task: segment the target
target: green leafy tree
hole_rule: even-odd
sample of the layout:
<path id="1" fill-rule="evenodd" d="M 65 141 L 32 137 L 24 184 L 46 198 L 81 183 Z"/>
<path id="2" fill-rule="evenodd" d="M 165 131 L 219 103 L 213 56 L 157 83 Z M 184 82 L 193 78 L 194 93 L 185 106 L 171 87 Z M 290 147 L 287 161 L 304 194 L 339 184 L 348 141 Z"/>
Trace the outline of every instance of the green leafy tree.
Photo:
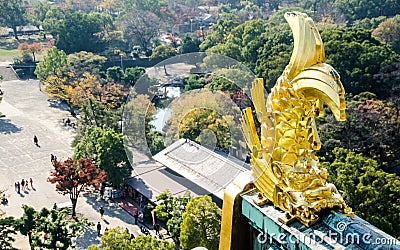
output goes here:
<path id="1" fill-rule="evenodd" d="M 225 93 L 217 91 L 211 91 L 206 89 L 192 91 L 171 103 L 172 114 L 166 125 L 166 131 L 169 136 L 167 139 L 174 141 L 180 138 L 188 138 L 204 144 L 205 146 L 216 147 L 221 150 L 227 150 L 231 144 L 235 144 L 240 130 L 236 131 L 236 128 L 240 128 L 239 122 L 240 112 L 239 108 L 231 102 L 227 101 L 228 97 Z M 166 144 L 170 143 L 168 140 Z"/>
<path id="2" fill-rule="evenodd" d="M 183 220 L 181 226 L 181 233 L 179 238 L 181 245 L 184 249 L 191 249 L 195 247 L 202 246 L 210 250 L 214 250 L 218 249 L 221 218 L 221 211 L 216 204 L 212 201 L 210 196 L 200 196 L 194 198 L 187 204 L 186 209 L 182 216 Z"/>
<path id="3" fill-rule="evenodd" d="M 29 243 L 32 249 L 54 249 L 58 250 L 67 249 L 72 245 L 71 239 L 82 234 L 84 226 L 90 225 L 88 224 L 87 219 L 79 220 L 72 220 L 68 214 L 70 209 L 65 209 L 61 211 L 53 210 L 55 209 L 49 210 L 44 207 L 41 211 L 37 211 L 33 208 L 23 204 L 24 213 L 20 218 L 16 220 L 16 229 L 24 235 L 28 235 Z"/>
<path id="4" fill-rule="evenodd" d="M 4 218 L 0 218 L 0 249 L 7 250 L 16 250 L 16 248 L 12 247 L 12 244 L 15 240 L 13 235 L 16 234 L 15 225 L 15 221 L 14 217 L 8 217 Z"/>
<path id="5" fill-rule="evenodd" d="M 68 72 L 69 68 L 69 66 L 65 52 L 63 50 L 59 50 L 55 47 L 51 47 L 53 48 L 48 49 L 45 56 L 44 57 L 39 63 L 36 68 L 35 72 L 34 72 L 40 81 L 41 83 L 45 83 L 47 78 L 50 76 L 56 76 L 60 77 L 64 75 Z"/>
<path id="6" fill-rule="evenodd" d="M 265 42 L 263 34 L 266 30 L 266 25 L 264 21 L 260 20 L 251 20 L 239 25 L 230 31 L 225 34 L 226 38 L 224 42 L 218 44 L 208 49 L 207 52 L 222 54 L 228 56 L 244 63 L 251 68 L 255 68 L 256 61 L 258 54 L 257 50 L 262 47 Z"/>
<path id="7" fill-rule="evenodd" d="M 180 53 L 185 54 L 183 53 L 188 53 L 197 52 L 201 49 L 199 48 L 200 42 L 200 40 L 192 37 L 188 35 L 187 35 L 182 38 L 182 45 L 180 48 Z"/>
<path id="8" fill-rule="evenodd" d="M 110 181 L 114 187 L 118 187 L 119 184 L 123 183 L 124 179 L 129 176 L 131 172 L 131 168 L 128 162 L 128 158 L 125 151 L 123 140 L 123 135 L 115 132 L 113 129 L 105 127 L 104 128 L 96 127 L 88 127 L 81 141 L 75 146 L 74 157 L 76 159 L 84 157 L 90 157 L 95 159 L 97 164 L 107 175 L 107 181 Z"/>
<path id="9" fill-rule="evenodd" d="M 219 116 L 215 110 L 205 109 L 201 109 L 200 108 L 191 110 L 188 114 L 187 113 L 179 125 L 179 138 L 186 138 L 200 143 L 204 146 L 209 146 L 213 147 L 215 145 L 218 149 L 222 150 L 227 151 L 230 145 L 230 136 L 229 134 L 230 130 L 228 125 L 226 121 L 220 116 Z M 207 130 L 211 134 L 204 134 Z"/>
<path id="10" fill-rule="evenodd" d="M 142 235 L 132 239 L 130 239 L 130 235 L 126 232 L 126 230 L 120 227 L 110 228 L 112 229 L 107 230 L 101 238 L 101 248 L 97 246 L 93 245 L 89 246 L 87 250 L 98 250 L 102 249 L 107 250 L 122 249 L 127 250 L 146 249 L 169 250 L 174 250 L 175 248 L 174 244 L 167 242 L 165 239 L 159 240 L 154 237 L 150 236 L 144 236 Z"/>
<path id="11" fill-rule="evenodd" d="M 123 80 L 126 85 L 130 86 L 134 86 L 137 81 L 145 72 L 145 68 L 141 67 L 135 67 L 133 68 L 126 68 L 124 73 Z"/>
<path id="12" fill-rule="evenodd" d="M 111 128 L 118 133 L 122 133 L 121 123 L 122 117 L 123 106 L 116 109 L 111 109 L 104 105 L 98 102 L 93 101 L 89 99 L 80 106 L 80 118 L 78 121 L 78 130 L 74 140 L 73 146 L 75 146 L 82 138 L 85 133 L 87 128 L 94 126 L 95 127 L 106 127 Z"/>
<path id="13" fill-rule="evenodd" d="M 400 225 L 396 222 L 400 220 L 400 206 L 397 199 L 400 195 L 400 178 L 394 174 L 389 174 L 379 169 L 377 162 L 360 154 L 357 154 L 337 147 L 333 152 L 336 157 L 332 164 L 327 163 L 321 164 L 327 167 L 330 174 L 328 180 L 336 185 L 337 188 L 344 191 L 343 197 L 348 205 L 353 208 L 357 215 L 373 224 L 384 231 L 398 238 L 400 235 Z"/>
<path id="14" fill-rule="evenodd" d="M 371 32 L 362 29 L 346 28 L 325 30 L 320 33 L 325 46 L 325 50 L 327 57 L 327 63 L 334 65 L 335 69 L 339 72 L 346 91 L 355 94 L 367 91 L 375 93 L 380 87 L 372 76 L 379 72 L 381 68 L 392 63 L 400 60 L 400 57 L 389 47 L 371 36 Z"/>
<path id="15" fill-rule="evenodd" d="M 106 76 L 116 82 L 121 82 L 124 76 L 124 73 L 120 66 L 115 66 L 107 68 L 106 72 Z"/>
<path id="16" fill-rule="evenodd" d="M 27 3 L 25 0 L 0 0 L 0 17 L 1 15 L 0 21 L 4 26 L 9 27 L 13 29 L 15 39 L 19 40 L 17 32 L 17 27 L 27 24 L 26 18 L 25 15 L 25 11 Z"/>
<path id="17" fill-rule="evenodd" d="M 51 6 L 49 2 L 47 0 L 45 1 L 37 1 L 33 2 L 32 6 L 32 10 L 29 14 L 29 20 L 31 24 L 35 26 L 40 30 L 41 30 L 42 26 L 43 23 L 46 18 L 46 13 L 50 10 Z M 45 34 L 44 33 L 44 38 L 46 38 Z"/>
<path id="18" fill-rule="evenodd" d="M 87 219 L 75 220 L 68 215 L 70 209 L 63 209 L 62 211 L 58 211 L 54 209 L 50 210 L 43 208 L 41 211 L 36 213 L 36 217 L 37 225 L 32 236 L 32 245 L 34 248 L 45 249 L 65 250 L 69 249 L 72 245 L 72 238 L 79 236 L 83 233 L 84 226 L 90 225 L 88 224 Z"/>
<path id="19" fill-rule="evenodd" d="M 175 241 L 179 241 L 180 231 L 180 227 L 182 220 L 182 215 L 188 202 L 190 201 L 191 197 L 190 192 L 187 191 L 183 196 L 174 196 L 169 190 L 164 190 L 160 195 L 156 197 L 157 201 L 157 205 L 153 211 L 158 219 L 162 220 L 167 226 L 168 231 L 171 236 Z"/>
<path id="20" fill-rule="evenodd" d="M 16 230 L 17 230 L 23 235 L 28 236 L 28 240 L 30 245 L 32 246 L 32 234 L 37 226 L 36 216 L 37 212 L 33 208 L 26 205 L 22 205 L 23 211 L 24 209 L 24 213 L 17 221 L 16 226 Z"/>
<path id="21" fill-rule="evenodd" d="M 64 15 L 59 19 L 54 18 L 57 20 L 47 24 L 47 28 L 55 40 L 55 46 L 63 50 L 68 54 L 80 51 L 95 52 L 102 51 L 106 45 L 99 35 L 104 29 L 111 25 L 112 20 L 110 16 L 105 14 L 93 12 L 88 14 L 81 12 L 65 11 Z"/>
<path id="22" fill-rule="evenodd" d="M 83 75 L 84 72 L 88 72 L 92 74 L 99 74 L 103 65 L 106 61 L 107 59 L 106 57 L 94 54 L 91 52 L 84 51 L 80 51 L 80 52 L 73 53 L 68 55 L 67 57 L 67 61 L 70 67 L 70 70 L 76 75 Z"/>
<path id="23" fill-rule="evenodd" d="M 348 22 L 348 25 L 351 25 L 355 20 L 359 20 L 367 17 L 371 18 L 381 16 L 386 16 L 390 17 L 398 14 L 398 9 L 400 9 L 400 4 L 398 1 L 384 0 L 372 0 L 374 1 L 366 0 L 335 0 L 334 5 L 337 9 L 338 13 L 340 13 L 345 17 Z"/>
<path id="24" fill-rule="evenodd" d="M 205 78 L 204 76 L 197 74 L 192 74 L 188 77 L 183 79 L 184 85 L 184 91 L 189 91 L 195 89 L 200 89 L 204 87 L 206 85 Z"/>
<path id="25" fill-rule="evenodd" d="M 49 182 L 56 185 L 56 190 L 60 193 L 64 195 L 68 194 L 72 204 L 72 216 L 76 216 L 76 207 L 79 196 L 82 191 L 87 187 L 99 186 L 105 179 L 105 171 L 98 170 L 92 159 L 88 158 L 81 158 L 78 160 L 74 160 L 70 158 L 62 162 L 57 161 L 53 161 L 54 172 L 53 170 L 47 180 Z"/>
<path id="26" fill-rule="evenodd" d="M 178 54 L 177 53 L 175 49 L 169 46 L 163 45 L 158 45 L 153 51 L 150 57 L 150 59 L 158 59 L 165 60 L 174 56 Z M 168 75 L 165 63 L 163 64 L 165 75 Z"/>
<path id="27" fill-rule="evenodd" d="M 220 43 L 221 43 L 225 42 L 228 37 L 229 32 L 239 25 L 238 18 L 234 14 L 222 13 L 221 17 L 219 18 L 217 22 L 213 27 L 212 31 L 208 34 L 207 34 L 206 38 L 200 45 L 200 50 L 202 51 L 206 51 L 207 49 L 212 47 Z"/>

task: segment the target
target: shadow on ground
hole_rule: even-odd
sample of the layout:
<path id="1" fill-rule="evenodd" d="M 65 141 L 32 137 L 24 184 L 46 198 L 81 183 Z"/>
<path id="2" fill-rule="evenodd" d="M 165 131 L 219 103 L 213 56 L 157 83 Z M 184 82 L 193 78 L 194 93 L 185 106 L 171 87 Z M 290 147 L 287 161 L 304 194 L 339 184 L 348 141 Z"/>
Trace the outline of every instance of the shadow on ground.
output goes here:
<path id="1" fill-rule="evenodd" d="M 22 129 L 18 127 L 12 123 L 11 123 L 9 119 L 0 118 L 0 133 L 2 134 L 6 134 L 17 133 L 21 131 Z"/>
<path id="2" fill-rule="evenodd" d="M 91 245 L 99 245 L 100 243 L 100 237 L 98 237 L 96 230 L 95 231 L 94 227 L 85 227 L 83 235 L 78 238 L 77 241 L 78 244 L 77 249 L 86 249 Z"/>
<path id="3" fill-rule="evenodd" d="M 111 200 L 106 201 L 106 200 L 98 198 L 96 194 L 91 196 L 87 197 L 86 202 L 90 205 L 92 206 L 95 211 L 99 211 L 99 209 L 102 205 L 105 211 L 104 215 L 109 217 L 116 218 L 124 222 L 129 224 L 133 224 L 134 220 L 133 216 L 132 216 L 127 212 L 121 208 L 119 207 L 117 203 Z M 107 224 L 105 220 L 104 222 Z M 99 215 L 100 217 L 100 212 Z"/>
<path id="4" fill-rule="evenodd" d="M 69 108 L 66 103 L 55 100 L 53 100 L 49 99 L 49 101 L 48 99 L 49 107 L 54 108 L 65 111 L 69 111 Z"/>

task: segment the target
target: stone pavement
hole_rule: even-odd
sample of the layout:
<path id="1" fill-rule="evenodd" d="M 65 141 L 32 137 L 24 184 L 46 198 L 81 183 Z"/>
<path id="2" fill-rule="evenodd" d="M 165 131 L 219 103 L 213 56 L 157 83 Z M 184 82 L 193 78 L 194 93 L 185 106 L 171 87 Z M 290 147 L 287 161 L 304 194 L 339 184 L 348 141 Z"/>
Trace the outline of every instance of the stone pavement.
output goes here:
<path id="1" fill-rule="evenodd" d="M 0 111 L 7 116 L 0 119 L 0 187 L 8 188 L 6 193 L 11 195 L 7 206 L 0 205 L 0 209 L 4 210 L 8 216 L 20 217 L 23 212 L 21 205 L 26 204 L 38 210 L 44 207 L 51 208 L 54 203 L 60 203 L 69 201 L 68 196 L 63 196 L 55 191 L 55 186 L 46 181 L 52 168 L 50 160 L 50 154 L 54 154 L 57 158 L 62 160 L 72 156 L 73 151 L 70 145 L 74 134 L 74 129 L 63 124 L 62 120 L 70 116 L 66 106 L 57 102 L 49 101 L 46 95 L 39 90 L 39 84 L 37 80 L 22 81 L 18 80 L 0 82 L 0 86 L 4 93 L 3 100 L 0 104 Z M 139 227 L 133 223 L 134 218 L 112 201 L 106 201 L 90 195 L 78 198 L 77 212 L 96 224 L 100 220 L 103 232 L 106 227 L 111 228 L 118 226 L 129 229 L 135 236 L 139 234 Z M 85 230 L 84 235 L 78 239 L 78 249 L 85 249 L 92 244 L 99 244 L 100 240 L 96 232 L 95 226 Z M 33 178 L 33 188 L 17 194 L 14 189 L 14 183 L 23 179 Z M 18 249 L 29 249 L 27 237 L 18 236 L 14 246 Z M 98 211 L 100 206 L 104 206 L 105 212 L 102 220 Z M 33 135 L 38 136 L 39 146 L 35 146 L 33 142 Z"/>

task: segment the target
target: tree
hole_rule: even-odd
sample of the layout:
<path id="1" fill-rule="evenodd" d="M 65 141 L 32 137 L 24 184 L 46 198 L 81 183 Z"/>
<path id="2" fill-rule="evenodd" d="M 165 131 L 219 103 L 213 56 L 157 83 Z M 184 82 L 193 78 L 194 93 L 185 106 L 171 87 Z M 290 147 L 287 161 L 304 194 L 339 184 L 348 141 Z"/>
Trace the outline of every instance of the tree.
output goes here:
<path id="1" fill-rule="evenodd" d="M 372 35 L 385 42 L 391 45 L 394 51 L 396 51 L 399 55 L 400 53 L 400 14 L 399 14 L 392 18 L 389 18 L 378 25 L 378 27 L 373 30 Z"/>
<path id="2" fill-rule="evenodd" d="M 212 202 L 211 197 L 207 196 L 200 196 L 194 198 L 187 204 L 186 209 L 182 216 L 183 220 L 181 226 L 181 231 L 179 239 L 182 247 L 185 249 L 191 249 L 195 247 L 202 246 L 210 250 L 217 250 L 219 245 L 219 240 L 221 217 L 221 211 L 216 204 Z"/>
<path id="3" fill-rule="evenodd" d="M 163 45 L 158 45 L 153 51 L 150 57 L 150 59 L 156 59 L 165 60 L 174 56 L 177 55 L 177 51 L 173 48 L 169 46 Z M 166 66 L 164 62 L 163 64 L 165 75 L 169 75 L 168 74 L 166 70 Z"/>
<path id="4" fill-rule="evenodd" d="M 51 183 L 56 184 L 56 190 L 63 195 L 68 194 L 72 203 L 72 216 L 76 216 L 76 206 L 79 195 L 84 189 L 88 187 L 97 186 L 105 180 L 105 171 L 101 170 L 98 170 L 92 159 L 88 158 L 82 158 L 75 160 L 69 158 L 63 162 L 53 161 L 54 171 L 50 173 L 50 175 L 47 180 Z"/>
<path id="5" fill-rule="evenodd" d="M 99 34 L 111 25 L 112 19 L 108 14 L 92 12 L 88 14 L 81 12 L 75 12 L 67 9 L 63 15 L 54 17 L 52 22 L 47 22 L 46 27 L 55 40 L 55 46 L 63 50 L 68 54 L 81 51 L 94 52 L 98 52 L 104 50 L 106 44 L 104 42 Z"/>
<path id="6" fill-rule="evenodd" d="M 354 209 L 357 215 L 397 238 L 400 236 L 400 225 L 396 222 L 400 220 L 400 207 L 398 201 L 400 194 L 400 181 L 399 177 L 393 174 L 389 174 L 379 169 L 377 162 L 360 154 L 357 154 L 341 148 L 336 148 L 333 152 L 335 159 L 332 164 L 326 163 L 321 164 L 328 169 L 330 175 L 328 181 L 334 183 L 337 188 L 344 191 L 343 197 L 348 205 Z"/>
<path id="7" fill-rule="evenodd" d="M 175 241 L 179 242 L 180 231 L 182 219 L 182 214 L 184 213 L 186 205 L 191 200 L 191 195 L 189 191 L 185 192 L 184 196 L 174 196 L 169 190 L 164 190 L 160 195 L 156 197 L 157 202 L 157 206 L 155 207 L 153 211 L 157 218 L 166 223 L 169 234 Z"/>
<path id="8" fill-rule="evenodd" d="M 228 151 L 230 144 L 230 129 L 226 121 L 214 110 L 198 108 L 192 110 L 187 114 L 185 116 L 180 123 L 178 128 L 179 130 L 179 138 L 186 138 L 199 143 L 207 147 L 216 148 L 222 151 Z"/>
<path id="9" fill-rule="evenodd" d="M 149 153 L 147 150 L 146 143 L 152 127 L 150 123 L 153 119 L 156 109 L 154 103 L 151 102 L 148 95 L 142 94 L 137 95 L 131 92 L 130 98 L 127 103 L 124 109 L 124 132 L 127 136 L 126 141 L 128 147 L 133 147 L 138 150 L 145 153 Z"/>
<path id="10" fill-rule="evenodd" d="M 33 62 L 36 62 L 36 58 L 35 55 L 36 53 L 40 53 L 43 49 L 42 45 L 39 43 L 35 42 L 30 44 L 26 43 L 20 43 L 18 47 L 18 51 L 22 54 L 27 54 L 31 53 L 33 58 Z"/>
<path id="11" fill-rule="evenodd" d="M 16 250 L 16 248 L 12 247 L 12 242 L 16 240 L 13 238 L 13 234 L 16 234 L 15 225 L 15 219 L 12 217 L 8 217 L 4 218 L 0 218 L 0 249 L 7 250 Z"/>
<path id="12" fill-rule="evenodd" d="M 137 81 L 145 72 L 145 68 L 141 67 L 135 67 L 133 68 L 126 68 L 125 71 L 123 78 L 125 85 L 130 86 L 134 86 Z"/>
<path id="13" fill-rule="evenodd" d="M 126 230 L 120 227 L 112 228 L 107 230 L 101 238 L 101 248 L 95 245 L 88 246 L 88 250 L 98 250 L 102 249 L 107 250 L 122 249 L 126 250 L 145 249 L 170 250 L 174 250 L 175 248 L 174 244 L 167 242 L 165 239 L 159 240 L 157 238 L 150 236 L 145 236 L 141 235 L 135 238 L 131 239 L 129 234 L 126 231 Z"/>
<path id="14" fill-rule="evenodd" d="M 124 73 L 120 66 L 115 66 L 107 68 L 106 72 L 106 76 L 116 82 L 121 82 L 124 75 Z"/>
<path id="15" fill-rule="evenodd" d="M 157 36 L 159 32 L 159 28 L 160 20 L 155 14 L 151 12 L 130 12 L 121 18 L 120 24 L 122 28 L 124 35 L 125 39 L 131 41 L 133 44 L 140 45 L 142 50 L 145 51 L 151 49 L 151 40 Z"/>
<path id="16" fill-rule="evenodd" d="M 392 63 L 400 60 L 399 55 L 394 52 L 391 48 L 371 36 L 371 32 L 366 30 L 350 28 L 341 28 L 337 29 L 324 30 L 320 33 L 325 46 L 325 50 L 327 57 L 327 63 L 335 66 L 335 68 L 340 74 L 346 92 L 357 94 L 367 91 L 374 93 L 382 87 L 377 83 L 373 76 L 379 72 L 381 68 Z"/>
<path id="17" fill-rule="evenodd" d="M 351 25 L 355 20 L 359 20 L 367 17 L 369 18 L 381 16 L 385 16 L 390 17 L 398 14 L 398 9 L 400 9 L 400 4 L 398 1 L 384 0 L 334 0 L 334 6 L 337 10 L 337 12 L 342 14 L 346 19 L 348 21 L 348 25 Z"/>
<path id="18" fill-rule="evenodd" d="M 75 147 L 77 143 L 81 140 L 85 133 L 87 128 L 92 126 L 101 128 L 106 127 L 111 128 L 118 133 L 122 133 L 121 123 L 122 117 L 123 106 L 115 109 L 111 109 L 104 105 L 98 102 L 93 101 L 90 99 L 80 105 L 80 118 L 78 122 L 78 130 L 76 135 L 74 139 L 73 146 Z"/>
<path id="19" fill-rule="evenodd" d="M 67 57 L 67 61 L 70 66 L 70 70 L 76 75 L 83 75 L 84 72 L 87 72 L 91 74 L 99 74 L 101 70 L 103 65 L 106 61 L 107 59 L 106 57 L 94 54 L 91 52 L 84 51 L 80 51 L 80 52 L 73 53 L 68 55 Z"/>
<path id="20" fill-rule="evenodd" d="M 1 17 L 0 21 L 4 26 L 9 27 L 13 29 L 15 39 L 19 40 L 17 32 L 17 27 L 20 26 L 24 25 L 28 22 L 26 22 L 25 14 L 25 10 L 27 3 L 25 0 L 0 0 L 0 15 Z"/>
<path id="21" fill-rule="evenodd" d="M 44 21 L 46 18 L 46 14 L 50 9 L 51 6 L 49 2 L 45 1 L 34 1 L 32 5 L 32 10 L 29 15 L 29 20 L 31 24 L 35 26 L 40 30 Z M 44 38 L 46 38 L 45 34 L 44 33 Z"/>
<path id="22" fill-rule="evenodd" d="M 202 51 L 206 51 L 207 49 L 212 47 L 220 43 L 223 43 L 226 39 L 228 37 L 227 34 L 237 26 L 239 25 L 237 17 L 234 14 L 222 13 L 222 15 L 218 20 L 216 24 L 213 27 L 212 31 L 208 34 L 206 38 L 200 45 L 200 50 Z"/>
<path id="23" fill-rule="evenodd" d="M 74 158 L 77 159 L 84 157 L 90 157 L 95 158 L 97 164 L 107 175 L 107 181 L 111 182 L 115 188 L 125 181 L 123 180 L 131 174 L 131 170 L 125 150 L 124 146 L 123 135 L 115 132 L 113 129 L 105 127 L 104 128 L 96 127 L 88 127 L 82 139 L 76 145 L 74 152 Z"/>
<path id="24" fill-rule="evenodd" d="M 174 141 L 180 138 L 188 138 L 212 147 L 216 146 L 219 150 L 227 150 L 231 144 L 235 144 L 240 137 L 241 132 L 239 123 L 240 111 L 238 107 L 233 103 L 225 93 L 218 91 L 211 91 L 207 89 L 193 91 L 172 102 L 171 105 L 172 113 L 166 125 L 166 131 L 169 136 L 167 139 Z M 173 142 L 167 141 L 167 145 Z"/>
<path id="25" fill-rule="evenodd" d="M 201 49 L 199 48 L 200 42 L 200 40 L 196 38 L 192 38 L 191 36 L 187 35 L 185 35 L 182 39 L 182 45 L 180 48 L 180 53 L 185 54 L 183 53 L 188 53 L 197 52 Z"/>
<path id="26" fill-rule="evenodd" d="M 24 235 L 28 236 L 28 240 L 30 245 L 32 246 L 32 234 L 37 225 L 37 221 L 35 220 L 36 214 L 37 213 L 33 208 L 26 205 L 22 205 L 23 211 L 24 209 L 24 214 L 19 218 L 16 224 L 16 229 L 23 235 Z"/>
<path id="27" fill-rule="evenodd" d="M 65 209 L 61 211 L 53 210 L 55 209 L 49 210 L 44 207 L 41 211 L 37 211 L 27 205 L 23 205 L 24 213 L 20 218 L 16 220 L 16 229 L 24 235 L 28 235 L 29 243 L 32 249 L 59 249 L 61 250 L 68 249 L 72 244 L 71 238 L 81 235 L 83 231 L 83 227 L 88 225 L 87 219 L 79 220 L 72 220 L 68 214 L 70 209 Z"/>
<path id="28" fill-rule="evenodd" d="M 46 51 L 46 55 L 44 57 L 39 63 L 36 68 L 35 72 L 34 72 L 42 84 L 46 83 L 46 79 L 50 76 L 56 76 L 60 77 L 64 76 L 69 69 L 69 65 L 67 61 L 67 57 L 64 51 L 63 50 L 59 50 L 55 47 L 52 47 Z"/>
<path id="29" fill-rule="evenodd" d="M 87 72 L 84 72 L 82 76 L 77 76 L 72 72 L 67 72 L 64 77 L 60 77 L 53 75 L 48 76 L 46 80 L 47 85 L 45 90 L 48 95 L 53 98 L 61 101 L 65 101 L 69 107 L 72 115 L 74 115 L 73 107 L 78 107 L 88 101 L 93 102 L 97 102 L 105 106 L 106 108 L 111 109 L 118 108 L 125 101 L 128 91 L 124 85 L 120 84 L 114 84 L 113 82 L 109 81 L 104 84 L 94 75 Z"/>

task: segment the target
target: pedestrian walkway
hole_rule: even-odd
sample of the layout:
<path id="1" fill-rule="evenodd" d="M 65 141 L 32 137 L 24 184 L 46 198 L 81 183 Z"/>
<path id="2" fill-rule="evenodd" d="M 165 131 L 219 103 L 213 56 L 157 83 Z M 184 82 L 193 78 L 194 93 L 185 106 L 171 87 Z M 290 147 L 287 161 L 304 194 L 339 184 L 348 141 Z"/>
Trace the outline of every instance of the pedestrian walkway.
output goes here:
<path id="1" fill-rule="evenodd" d="M 55 186 L 46 180 L 52 168 L 51 161 L 51 154 L 55 155 L 60 160 L 64 160 L 74 154 L 71 145 L 75 129 L 68 129 L 61 121 L 70 115 L 67 107 L 60 103 L 48 100 L 47 96 L 39 90 L 39 83 L 35 80 L 22 81 L 18 80 L 2 81 L 1 86 L 4 93 L 3 100 L 0 104 L 0 110 L 7 116 L 0 119 L 0 187 L 7 188 L 6 194 L 10 195 L 8 204 L 0 206 L 7 216 L 13 216 L 18 218 L 23 214 L 22 203 L 31 206 L 38 211 L 44 207 L 51 209 L 55 203 L 59 204 L 71 201 L 68 196 L 64 196 L 55 191 Z M 103 200 L 94 195 L 79 196 L 76 213 L 86 218 L 95 225 L 100 222 L 102 235 L 106 228 L 113 228 L 119 226 L 127 229 L 135 236 L 140 235 L 140 223 L 134 225 L 134 217 L 112 200 Z M 96 226 L 86 228 L 83 235 L 77 239 L 77 249 L 86 249 L 91 245 L 100 245 L 100 237 L 97 237 Z M 33 178 L 33 188 L 29 187 L 18 194 L 15 188 L 15 182 L 24 179 L 28 180 Z M 22 235 L 17 235 L 14 247 L 21 250 L 30 249 L 27 237 Z M 33 142 L 33 135 L 37 135 L 39 147 L 35 146 Z M 102 205 L 104 209 L 104 215 L 101 219 L 99 209 Z M 151 235 L 155 235 L 154 231 L 150 229 Z"/>

